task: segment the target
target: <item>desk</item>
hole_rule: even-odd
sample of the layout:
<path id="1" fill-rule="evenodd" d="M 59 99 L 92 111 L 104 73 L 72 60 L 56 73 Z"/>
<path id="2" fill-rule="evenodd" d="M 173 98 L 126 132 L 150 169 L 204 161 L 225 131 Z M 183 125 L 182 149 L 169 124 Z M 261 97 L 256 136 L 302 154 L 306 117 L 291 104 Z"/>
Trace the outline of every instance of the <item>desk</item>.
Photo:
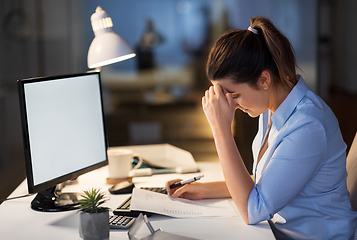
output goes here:
<path id="1" fill-rule="evenodd" d="M 9 240 L 16 239 L 41 239 L 61 240 L 80 239 L 78 232 L 78 227 L 79 217 L 77 211 L 62 212 L 56 213 L 46 213 L 33 211 L 30 207 L 30 203 L 34 196 L 3 202 L 0 206 L 0 239 L 5 239 Z M 273 234 L 267 222 L 263 222 L 256 225 L 246 225 L 240 216 L 225 218 L 209 218 L 179 219 L 158 215 L 154 215 L 149 218 L 155 230 L 160 227 L 165 231 L 204 240 L 233 239 L 275 239 Z M 78 178 L 78 184 L 69 185 L 65 187 L 63 192 L 80 191 L 94 187 L 101 187 L 105 193 L 110 186 L 105 182 L 108 175 L 108 171 L 107 166 L 83 175 Z M 198 175 L 197 174 L 166 174 L 156 175 L 149 177 L 138 177 L 132 179 L 137 187 L 149 186 L 156 187 L 163 186 L 165 181 L 178 177 L 186 179 Z M 206 176 L 199 181 L 209 181 L 222 180 L 223 178 L 219 162 L 197 162 L 201 172 Z M 107 202 L 107 206 L 113 209 L 128 197 L 128 194 L 120 195 L 109 195 L 111 199 Z M 110 235 L 110 239 L 128 239 L 126 230 L 111 230 Z M 11 197 L 27 194 L 27 184 L 25 180 L 10 196 Z"/>

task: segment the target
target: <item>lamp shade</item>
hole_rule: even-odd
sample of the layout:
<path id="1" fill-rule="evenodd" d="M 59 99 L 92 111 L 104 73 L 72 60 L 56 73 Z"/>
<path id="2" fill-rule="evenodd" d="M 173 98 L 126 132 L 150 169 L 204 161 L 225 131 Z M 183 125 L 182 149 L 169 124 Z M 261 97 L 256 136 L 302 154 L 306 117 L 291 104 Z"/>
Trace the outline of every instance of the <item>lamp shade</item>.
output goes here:
<path id="1" fill-rule="evenodd" d="M 87 62 L 89 68 L 96 68 L 131 58 L 135 56 L 134 50 L 131 47 L 125 40 L 113 31 L 113 24 L 111 19 L 107 13 L 100 7 L 98 6 L 95 12 L 91 17 L 91 22 L 95 37 L 90 45 L 88 53 Z"/>

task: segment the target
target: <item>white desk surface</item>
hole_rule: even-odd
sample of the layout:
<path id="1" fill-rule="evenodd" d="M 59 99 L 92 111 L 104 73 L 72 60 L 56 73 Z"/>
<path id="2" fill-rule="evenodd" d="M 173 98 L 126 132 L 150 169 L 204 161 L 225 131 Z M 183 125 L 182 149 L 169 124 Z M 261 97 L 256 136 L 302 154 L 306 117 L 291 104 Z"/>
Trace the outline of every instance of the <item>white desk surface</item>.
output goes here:
<path id="1" fill-rule="evenodd" d="M 32 196 L 3 202 L 0 206 L 0 239 L 12 240 L 13 239 L 36 239 L 40 240 L 44 239 L 59 240 L 81 239 L 78 233 L 78 227 L 79 217 L 77 211 L 51 213 L 37 212 L 30 208 L 30 203 L 34 196 Z M 225 218 L 209 218 L 179 219 L 157 215 L 153 215 L 149 219 L 155 229 L 160 228 L 168 232 L 191 237 L 204 240 L 233 239 L 275 239 L 273 234 L 267 222 L 263 222 L 256 225 L 246 225 L 240 216 Z M 107 166 L 99 169 L 81 176 L 78 179 L 78 184 L 69 185 L 64 188 L 63 192 L 80 191 L 100 186 L 105 193 L 110 186 L 105 182 L 108 175 Z M 178 177 L 185 179 L 198 175 L 196 174 L 167 174 L 155 175 L 151 177 L 137 177 L 132 180 L 138 188 L 146 186 L 159 187 L 164 186 L 165 181 Z M 197 162 L 201 172 L 205 177 L 199 181 L 209 181 L 222 180 L 223 178 L 219 162 Z M 113 210 L 123 201 L 128 197 L 128 194 L 120 195 L 110 195 L 110 200 L 105 204 Z M 127 230 L 110 230 L 110 239 L 128 239 Z M 27 184 L 25 180 L 9 197 L 13 197 L 27 194 Z"/>

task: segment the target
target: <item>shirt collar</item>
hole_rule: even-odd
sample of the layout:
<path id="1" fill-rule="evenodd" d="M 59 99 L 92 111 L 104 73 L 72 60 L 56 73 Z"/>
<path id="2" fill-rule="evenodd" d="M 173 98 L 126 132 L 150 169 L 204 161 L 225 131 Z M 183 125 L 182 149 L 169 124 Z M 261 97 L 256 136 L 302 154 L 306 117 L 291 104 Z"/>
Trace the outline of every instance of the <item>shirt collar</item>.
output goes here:
<path id="1" fill-rule="evenodd" d="M 298 104 L 301 100 L 306 94 L 309 88 L 308 87 L 303 79 L 300 75 L 298 75 L 299 79 L 299 80 L 289 94 L 274 113 L 271 118 L 272 122 L 275 126 L 277 130 L 280 130 L 288 119 Z"/>

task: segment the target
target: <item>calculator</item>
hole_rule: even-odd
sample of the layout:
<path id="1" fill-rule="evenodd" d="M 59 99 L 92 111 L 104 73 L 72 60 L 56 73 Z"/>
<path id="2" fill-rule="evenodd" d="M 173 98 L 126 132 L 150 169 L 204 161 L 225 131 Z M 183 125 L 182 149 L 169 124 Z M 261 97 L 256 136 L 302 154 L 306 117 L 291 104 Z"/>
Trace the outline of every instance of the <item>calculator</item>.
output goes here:
<path id="1" fill-rule="evenodd" d="M 115 215 L 111 213 L 110 212 L 109 219 L 109 225 L 111 229 L 129 229 L 134 222 L 136 218 L 135 217 L 127 216 Z"/>

